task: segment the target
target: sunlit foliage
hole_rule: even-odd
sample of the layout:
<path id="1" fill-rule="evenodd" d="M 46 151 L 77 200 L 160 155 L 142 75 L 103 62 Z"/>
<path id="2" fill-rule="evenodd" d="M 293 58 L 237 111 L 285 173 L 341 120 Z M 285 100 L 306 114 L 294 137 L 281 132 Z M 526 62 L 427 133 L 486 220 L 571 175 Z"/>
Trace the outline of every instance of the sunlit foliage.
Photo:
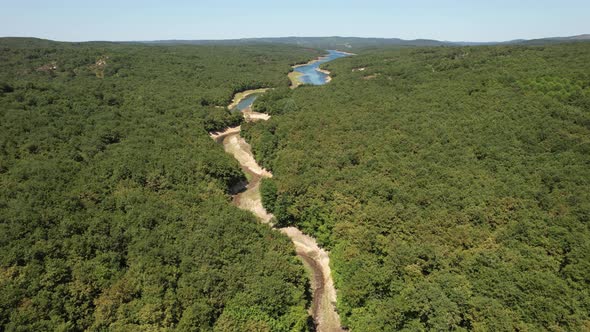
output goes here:
<path id="1" fill-rule="evenodd" d="M 440 331 L 449 330 L 504 331 L 580 331 L 590 328 L 590 43 L 541 47 L 506 46 L 372 50 L 332 62 L 325 66 L 332 72 L 333 82 L 321 87 L 301 87 L 276 99 L 275 105 L 269 105 L 271 95 L 258 106 L 275 114 L 269 122 L 243 125 L 258 159 L 275 174 L 261 186 L 267 208 L 275 213 L 279 225 L 297 225 L 329 248 L 338 291 L 338 307 L 344 323 L 354 331 Z M 294 111 L 280 112 L 284 100 L 292 101 Z"/>
<path id="2" fill-rule="evenodd" d="M 232 328 L 254 326 L 275 331 L 302 331 L 308 328 L 306 277 L 289 240 L 231 205 L 227 188 L 245 178 L 236 161 L 208 136 L 208 131 L 239 123 L 240 119 L 224 109 L 237 90 L 267 86 L 288 86 L 289 65 L 316 56 L 313 52 L 287 46 L 233 47 L 157 47 L 109 44 L 65 44 L 34 40 L 6 39 L 0 41 L 0 331 L 236 331 Z"/>

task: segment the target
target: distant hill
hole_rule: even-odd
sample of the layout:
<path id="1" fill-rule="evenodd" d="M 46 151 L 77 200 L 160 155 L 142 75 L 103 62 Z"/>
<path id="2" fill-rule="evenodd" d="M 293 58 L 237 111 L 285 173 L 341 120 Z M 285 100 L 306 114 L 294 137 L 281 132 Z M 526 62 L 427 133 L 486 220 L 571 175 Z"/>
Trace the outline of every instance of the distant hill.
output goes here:
<path id="1" fill-rule="evenodd" d="M 31 37 L 0 37 L 0 45 L 4 47 L 19 48 L 29 48 L 64 46 L 82 46 L 80 45 L 89 46 L 104 46 L 116 44 L 120 44 L 120 42 L 99 41 L 77 42 L 63 42 Z"/>
<path id="2" fill-rule="evenodd" d="M 510 44 L 533 44 L 554 43 L 584 41 L 590 41 L 590 33 L 581 35 L 565 37 L 554 37 L 539 39 L 530 39 L 532 40 L 521 39 L 499 42 L 471 42 L 467 41 L 463 42 L 443 41 L 428 39 L 422 39 L 406 40 L 398 38 L 373 38 L 351 37 L 287 37 L 265 38 L 251 38 L 219 40 L 168 40 L 148 41 L 142 43 L 155 44 L 180 44 L 203 45 L 231 45 L 267 43 L 291 44 L 313 48 L 336 49 L 351 49 L 368 48 L 390 46 L 466 46 L 487 45 Z"/>
<path id="3" fill-rule="evenodd" d="M 267 44 L 286 44 L 312 48 L 349 50 L 397 46 L 401 47 L 418 46 L 467 46 L 490 45 L 500 45 L 504 44 L 511 45 L 521 44 L 526 45 L 537 45 L 570 42 L 590 42 L 590 34 L 583 34 L 575 36 L 559 37 L 553 37 L 527 40 L 521 39 L 499 42 L 473 42 L 465 41 L 459 42 L 424 39 L 405 40 L 398 38 L 374 38 L 352 37 L 287 37 L 253 38 L 215 40 L 165 40 L 143 41 L 113 42 L 102 41 L 80 42 L 67 43 L 35 38 L 19 37 L 0 37 L 0 42 L 4 45 L 23 47 L 41 47 L 54 46 L 60 44 L 68 44 L 72 46 L 91 44 L 97 46 L 118 43 L 127 43 L 157 45 L 244 45 Z"/>
<path id="4" fill-rule="evenodd" d="M 507 41 L 485 42 L 445 42 L 446 45 L 473 46 L 488 45 L 532 45 L 553 44 L 557 43 L 578 42 L 585 42 L 590 41 L 590 34 L 583 34 L 581 35 L 572 36 L 564 37 L 551 37 L 535 39 L 518 39 Z"/>
<path id="5" fill-rule="evenodd" d="M 0 37 L 0 45 L 7 47 L 18 47 L 22 48 L 29 47 L 46 47 L 58 45 L 60 43 L 50 40 L 42 39 L 38 38 L 26 37 Z"/>
<path id="6" fill-rule="evenodd" d="M 227 44 L 234 45 L 246 44 L 271 43 L 299 45 L 303 47 L 331 49 L 347 49 L 390 46 L 434 46 L 449 45 L 452 43 L 426 39 L 406 40 L 395 38 L 373 38 L 351 37 L 342 37 L 334 36 L 332 37 L 289 37 L 232 39 L 222 40 L 162 40 L 145 42 L 152 44 L 180 44 L 203 45 Z"/>
<path id="7" fill-rule="evenodd" d="M 590 41 L 590 34 L 583 34 L 579 35 L 566 37 L 552 37 L 548 38 L 534 39 L 522 41 L 519 43 L 526 44 L 546 44 L 553 43 L 576 42 L 586 42 Z"/>

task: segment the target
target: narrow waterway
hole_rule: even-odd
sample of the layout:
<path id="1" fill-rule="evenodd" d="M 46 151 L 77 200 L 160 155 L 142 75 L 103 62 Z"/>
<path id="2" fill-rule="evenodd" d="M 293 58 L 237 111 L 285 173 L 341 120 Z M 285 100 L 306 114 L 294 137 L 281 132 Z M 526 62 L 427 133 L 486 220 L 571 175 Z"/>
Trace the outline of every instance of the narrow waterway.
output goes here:
<path id="1" fill-rule="evenodd" d="M 306 64 L 294 66 L 294 72 L 298 73 L 297 78 L 302 84 L 319 85 L 327 84 L 330 80 L 329 72 L 320 69 L 321 65 L 328 62 L 339 58 L 344 57 L 351 55 L 350 53 L 341 52 L 333 50 L 329 50 L 327 55 L 319 58 L 310 62 Z"/>
<path id="2" fill-rule="evenodd" d="M 340 319 L 336 309 L 336 292 L 331 273 L 328 252 L 319 247 L 316 240 L 312 237 L 305 234 L 295 227 L 278 228 L 278 230 L 289 237 L 294 244 L 297 254 L 302 260 L 306 268 L 311 273 L 311 284 L 313 297 L 310 312 L 314 320 L 317 332 L 339 332 L 344 331 L 341 327 Z M 246 183 L 239 184 L 236 188 L 231 189 L 236 193 L 233 199 L 235 205 L 242 209 L 250 211 L 256 215 L 263 223 L 271 224 L 274 216 L 263 208 L 260 192 L 260 181 L 264 178 L 272 178 L 272 173 L 258 165 L 252 153 L 250 145 L 240 136 L 240 126 L 228 128 L 221 132 L 211 133 L 212 138 L 223 145 L 226 152 L 232 154 L 250 180 Z M 313 61 L 305 65 L 295 66 L 294 70 L 300 70 L 299 80 L 295 86 L 301 84 L 310 84 L 321 85 L 330 81 L 329 73 L 319 70 L 319 64 L 350 54 L 334 51 L 329 51 L 329 55 Z M 266 114 L 252 111 L 251 107 L 255 99 L 265 90 L 252 90 L 237 94 L 229 108 L 242 112 L 246 121 L 254 121 L 267 120 L 271 117 Z"/>

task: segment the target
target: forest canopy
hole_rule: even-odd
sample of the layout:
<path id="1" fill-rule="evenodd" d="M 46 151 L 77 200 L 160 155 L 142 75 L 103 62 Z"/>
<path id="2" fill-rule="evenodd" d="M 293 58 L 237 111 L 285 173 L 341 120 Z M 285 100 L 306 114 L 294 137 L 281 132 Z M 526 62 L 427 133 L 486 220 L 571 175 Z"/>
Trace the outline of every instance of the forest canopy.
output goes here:
<path id="1" fill-rule="evenodd" d="M 290 66 L 316 57 L 320 51 L 285 45 L 229 46 L 156 46 L 108 43 L 65 43 L 19 38 L 0 41 L 0 331 L 83 331 L 307 331 L 313 329 L 307 309 L 310 302 L 308 279 L 289 239 L 257 222 L 254 216 L 232 206 L 228 188 L 245 178 L 237 162 L 208 136 L 208 132 L 239 124 L 259 163 L 273 172 L 273 178 L 262 180 L 261 193 L 265 207 L 275 215 L 278 226 L 294 225 L 315 237 L 329 251 L 338 294 L 338 309 L 343 325 L 353 331 L 515 331 L 577 331 L 590 329 L 590 44 L 584 43 L 543 46 L 499 46 L 366 49 L 324 65 L 334 79 L 328 85 L 288 89 Z M 273 115 L 268 122 L 246 123 L 225 108 L 235 92 L 264 87 L 275 88 L 258 98 L 253 109 Z"/>
<path id="2" fill-rule="evenodd" d="M 360 52 L 357 56 L 335 60 L 323 66 L 332 72 L 332 83 L 319 87 L 305 86 L 263 97 L 253 106 L 274 115 L 268 122 L 242 125 L 259 163 L 273 171 L 274 177 L 263 182 L 262 190 L 265 207 L 276 215 L 279 225 L 294 225 L 315 236 L 330 251 L 338 294 L 338 307 L 343 323 L 353 331 L 465 331 L 583 331 L 590 327 L 590 43 L 534 47 L 512 46 L 382 49 Z"/>
<path id="3" fill-rule="evenodd" d="M 241 122 L 225 109 L 235 91 L 268 86 L 288 86 L 290 65 L 314 57 L 317 52 L 289 46 L 224 47 L 220 46 L 161 47 L 102 43 L 62 43 L 25 39 L 4 39 L 0 41 L 0 331 L 231 331 L 255 329 L 262 331 L 304 331 L 309 328 L 307 278 L 289 239 L 257 222 L 253 216 L 232 206 L 226 188 L 245 178 L 236 161 L 209 137 L 207 132 Z"/>

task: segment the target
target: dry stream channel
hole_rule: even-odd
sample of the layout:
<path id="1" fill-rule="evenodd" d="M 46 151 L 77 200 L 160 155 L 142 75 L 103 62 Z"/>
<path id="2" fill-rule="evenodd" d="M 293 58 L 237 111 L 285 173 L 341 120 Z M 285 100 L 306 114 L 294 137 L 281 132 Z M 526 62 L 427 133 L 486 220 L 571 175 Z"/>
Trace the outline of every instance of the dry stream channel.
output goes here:
<path id="1" fill-rule="evenodd" d="M 336 292 L 331 274 L 328 252 L 319 247 L 316 240 L 312 237 L 305 234 L 295 227 L 276 228 L 291 239 L 295 246 L 296 252 L 310 273 L 313 298 L 310 313 L 315 321 L 317 332 L 337 332 L 344 331 L 341 327 L 339 315 L 336 310 Z M 242 190 L 232 198 L 234 203 L 239 208 L 253 212 L 262 222 L 272 226 L 273 215 L 266 211 L 262 204 L 260 192 L 260 182 L 262 178 L 272 178 L 272 173 L 259 166 L 252 153 L 250 145 L 240 136 L 240 126 L 228 128 L 221 132 L 211 133 L 211 137 L 217 142 L 223 144 L 225 151 L 233 155 L 250 179 L 248 183 L 241 184 Z M 329 82 L 330 78 L 327 72 L 319 69 L 320 64 L 348 55 L 348 53 L 332 51 L 326 56 L 312 61 L 307 64 L 294 67 L 295 72 L 300 73 L 297 78 L 301 84 L 323 85 Z M 245 91 L 236 96 L 229 108 L 241 111 L 246 121 L 265 121 L 269 119 L 270 115 L 252 111 L 251 106 L 258 95 L 264 93 L 265 89 Z M 294 82 L 293 87 L 300 85 Z"/>

